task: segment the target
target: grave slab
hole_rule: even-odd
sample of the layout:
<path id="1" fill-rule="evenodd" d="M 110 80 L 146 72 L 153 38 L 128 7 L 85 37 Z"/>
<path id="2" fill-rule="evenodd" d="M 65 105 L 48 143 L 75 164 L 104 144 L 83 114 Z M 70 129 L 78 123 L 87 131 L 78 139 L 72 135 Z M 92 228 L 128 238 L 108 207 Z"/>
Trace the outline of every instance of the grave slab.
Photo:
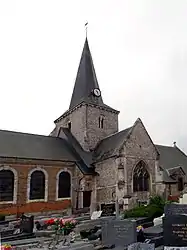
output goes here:
<path id="1" fill-rule="evenodd" d="M 127 247 L 128 245 L 133 243 L 137 241 L 136 224 L 136 222 L 134 221 L 120 220 L 109 220 L 111 221 L 104 220 L 102 224 L 102 239 L 103 245 L 108 246 L 120 246 Z"/>
<path id="2" fill-rule="evenodd" d="M 175 215 L 180 214 L 187 214 L 187 204 L 178 204 L 173 203 L 169 204 L 166 204 L 164 208 L 164 212 L 165 216 Z"/>
<path id="3" fill-rule="evenodd" d="M 136 242 L 138 243 L 134 243 L 128 246 L 128 250 L 155 250 L 155 245 L 153 244 L 144 243 Z"/>
<path id="4" fill-rule="evenodd" d="M 177 246 L 180 249 L 179 247 L 185 247 L 187 250 L 187 216 L 185 215 L 174 215 L 170 216 L 166 216 L 163 220 L 163 225 L 164 231 L 163 229 L 164 235 L 163 233 L 164 239 L 164 246 L 173 247 L 174 247 L 175 250 Z"/>

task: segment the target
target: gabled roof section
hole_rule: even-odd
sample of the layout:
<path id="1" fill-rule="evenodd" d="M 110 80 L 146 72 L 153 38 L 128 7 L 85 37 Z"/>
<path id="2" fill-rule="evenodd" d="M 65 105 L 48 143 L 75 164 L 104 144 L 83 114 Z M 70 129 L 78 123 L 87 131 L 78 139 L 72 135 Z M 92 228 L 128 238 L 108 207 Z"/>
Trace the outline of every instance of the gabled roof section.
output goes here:
<path id="1" fill-rule="evenodd" d="M 74 137 L 69 129 L 61 127 L 59 132 L 58 137 L 65 139 L 67 142 L 72 151 L 79 160 L 77 161 L 76 162 L 77 165 L 84 174 L 96 174 L 92 165 L 92 156 L 91 152 L 86 152 L 81 146 L 75 137 Z"/>
<path id="2" fill-rule="evenodd" d="M 95 161 L 97 161 L 108 158 L 112 156 L 117 155 L 132 133 L 134 129 L 138 123 L 141 123 L 145 130 L 147 132 L 147 131 L 140 118 L 138 118 L 133 125 L 133 126 L 114 134 L 102 140 L 97 146 L 95 150 L 94 155 Z M 158 155 L 159 157 L 159 152 L 149 135 L 148 132 L 147 134 L 153 144 Z"/>
<path id="3" fill-rule="evenodd" d="M 183 172 L 187 175 L 187 157 L 184 152 L 181 151 L 178 147 L 166 146 L 160 145 L 156 145 L 160 154 L 160 158 L 159 162 L 160 166 L 163 170 L 163 179 L 165 182 L 174 183 L 177 181 L 175 180 L 173 180 L 170 175 L 171 175 L 171 171 L 172 169 L 181 168 Z"/>
<path id="4" fill-rule="evenodd" d="M 3 130 L 0 130 L 0 157 L 13 158 L 17 158 L 37 160 L 67 161 L 74 162 L 80 159 L 71 151 L 71 149 L 67 143 L 66 140 L 55 137 L 23 133 Z"/>
<path id="5" fill-rule="evenodd" d="M 160 154 L 160 164 L 162 168 L 167 169 L 175 168 L 180 166 L 183 167 L 184 170 L 187 175 L 187 157 L 178 147 L 166 146 L 160 145 L 156 145 L 157 148 Z"/>
<path id="6" fill-rule="evenodd" d="M 132 127 L 130 127 L 126 129 L 116 133 L 110 136 L 103 139 L 96 147 L 93 155 L 93 159 L 96 161 L 106 159 L 113 156 L 117 154 L 119 150 L 127 138 L 129 134 L 131 131 Z"/>

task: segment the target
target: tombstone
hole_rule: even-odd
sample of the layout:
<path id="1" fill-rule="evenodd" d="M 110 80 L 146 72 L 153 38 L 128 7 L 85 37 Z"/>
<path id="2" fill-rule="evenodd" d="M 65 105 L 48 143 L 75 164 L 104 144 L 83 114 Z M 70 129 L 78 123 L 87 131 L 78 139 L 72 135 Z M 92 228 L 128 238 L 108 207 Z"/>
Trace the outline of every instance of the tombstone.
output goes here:
<path id="1" fill-rule="evenodd" d="M 164 246 L 171 247 L 175 247 L 174 249 L 177 247 L 186 247 L 187 249 L 187 216 L 185 215 L 171 215 L 173 216 L 168 216 L 163 219 L 163 226 Z"/>
<path id="2" fill-rule="evenodd" d="M 120 246 L 127 247 L 128 245 L 133 243 L 137 241 L 136 224 L 136 222 L 134 221 L 122 220 L 107 220 L 102 222 L 102 239 L 103 245 L 108 246 Z"/>
<path id="3" fill-rule="evenodd" d="M 34 223 L 34 216 L 27 217 L 25 215 L 24 218 L 23 217 L 20 223 L 20 228 L 21 232 L 31 234 L 33 233 Z"/>
<path id="4" fill-rule="evenodd" d="M 102 213 L 102 209 L 101 211 L 94 211 L 91 216 L 91 220 L 94 220 L 100 218 Z"/>
<path id="5" fill-rule="evenodd" d="M 101 204 L 101 208 L 102 212 L 101 217 L 108 216 L 114 216 L 116 208 L 115 210 L 115 203 L 111 203 L 109 204 Z"/>
<path id="6" fill-rule="evenodd" d="M 136 242 L 138 243 L 134 243 L 128 246 L 128 250 L 155 250 L 155 245 L 153 244 L 144 243 Z"/>
<path id="7" fill-rule="evenodd" d="M 164 212 L 165 216 L 175 215 L 180 214 L 187 214 L 187 204 L 180 204 L 176 203 L 172 203 L 170 204 L 166 204 L 164 208 Z"/>

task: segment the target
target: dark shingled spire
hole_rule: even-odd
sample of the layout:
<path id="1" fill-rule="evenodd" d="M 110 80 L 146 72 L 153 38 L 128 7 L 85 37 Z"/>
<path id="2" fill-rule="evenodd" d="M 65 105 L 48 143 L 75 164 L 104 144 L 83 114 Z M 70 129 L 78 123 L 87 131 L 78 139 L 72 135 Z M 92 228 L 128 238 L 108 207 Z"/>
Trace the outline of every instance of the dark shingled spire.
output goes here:
<path id="1" fill-rule="evenodd" d="M 71 109 L 77 105 L 84 101 L 84 102 L 92 104 L 92 103 L 100 105 L 105 106 L 103 102 L 102 97 L 96 97 L 92 94 L 94 89 L 99 89 L 99 87 L 94 67 L 91 54 L 89 47 L 87 38 L 86 38 L 81 58 L 78 70 L 76 79 L 72 96 L 70 104 L 69 109 Z"/>

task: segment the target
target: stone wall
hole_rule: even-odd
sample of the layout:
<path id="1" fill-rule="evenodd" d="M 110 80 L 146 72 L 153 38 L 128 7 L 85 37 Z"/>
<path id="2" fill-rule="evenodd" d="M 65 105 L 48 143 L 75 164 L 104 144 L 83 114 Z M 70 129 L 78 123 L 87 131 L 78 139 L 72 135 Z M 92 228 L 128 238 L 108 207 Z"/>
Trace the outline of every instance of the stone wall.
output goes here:
<path id="1" fill-rule="evenodd" d="M 56 129 L 54 129 L 51 135 L 58 136 L 58 131 L 60 127 L 68 127 L 68 123 L 71 122 L 71 132 L 76 138 L 84 149 L 88 151 L 94 148 L 99 141 L 108 136 L 118 131 L 118 112 L 113 111 L 109 109 L 94 105 L 86 104 L 82 103 L 75 108 L 63 114 L 61 118 L 57 121 L 56 125 Z M 99 128 L 99 117 L 102 117 L 104 119 L 103 128 Z"/>
<path id="2" fill-rule="evenodd" d="M 97 204 L 99 205 L 103 203 L 110 203 L 114 201 L 115 199 L 116 191 L 117 173 L 117 169 L 116 165 L 115 158 L 111 158 L 98 163 L 97 163 L 95 171 L 100 175 L 96 177 L 96 182 L 97 198 Z"/>
<path id="3" fill-rule="evenodd" d="M 87 108 L 87 137 L 88 141 L 89 149 L 93 150 L 98 142 L 106 137 L 118 132 L 118 113 L 114 112 L 113 112 L 110 110 L 105 109 L 102 107 L 100 107 L 92 105 L 88 105 Z M 99 118 L 103 118 L 103 128 L 100 128 L 99 125 Z"/>
<path id="4" fill-rule="evenodd" d="M 129 207 L 133 206 L 136 204 L 137 200 L 148 200 L 150 196 L 150 195 L 154 195 L 156 192 L 156 185 L 155 170 L 157 163 L 157 158 L 158 154 L 155 147 L 148 134 L 144 126 L 140 120 L 138 119 L 135 124 L 131 134 L 127 141 L 126 140 L 125 146 L 123 150 L 122 155 L 126 158 L 125 163 L 126 161 L 127 189 L 127 194 L 131 196 L 132 197 L 129 201 Z M 135 167 L 141 159 L 145 163 L 148 171 L 150 175 L 150 185 L 149 192 L 133 192 L 133 172 Z"/>

